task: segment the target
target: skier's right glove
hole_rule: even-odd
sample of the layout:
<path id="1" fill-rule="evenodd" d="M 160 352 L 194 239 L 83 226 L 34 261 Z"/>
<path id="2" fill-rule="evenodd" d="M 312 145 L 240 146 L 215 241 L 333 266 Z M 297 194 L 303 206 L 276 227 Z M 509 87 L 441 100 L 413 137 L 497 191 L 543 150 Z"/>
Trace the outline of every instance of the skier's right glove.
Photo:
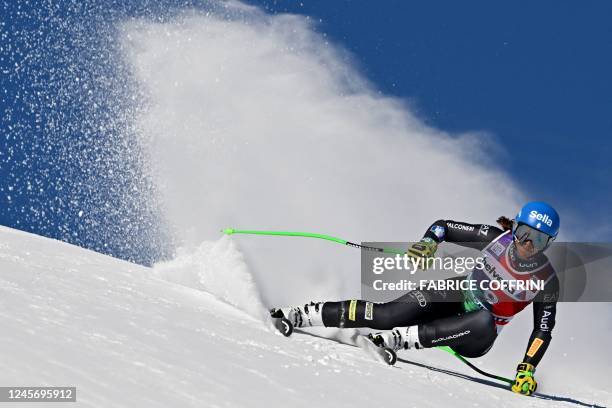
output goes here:
<path id="1" fill-rule="evenodd" d="M 537 383 L 534 377 L 535 367 L 531 364 L 523 362 L 519 364 L 517 368 L 517 372 L 514 384 L 512 386 L 512 390 L 513 392 L 529 396 L 534 393 L 537 387 Z"/>
<path id="2" fill-rule="evenodd" d="M 420 269 L 424 270 L 429 268 L 433 262 L 433 258 L 436 252 L 438 244 L 435 240 L 426 237 L 417 242 L 410 245 L 407 250 L 407 256 L 411 258 L 415 259 L 419 261 Z"/>

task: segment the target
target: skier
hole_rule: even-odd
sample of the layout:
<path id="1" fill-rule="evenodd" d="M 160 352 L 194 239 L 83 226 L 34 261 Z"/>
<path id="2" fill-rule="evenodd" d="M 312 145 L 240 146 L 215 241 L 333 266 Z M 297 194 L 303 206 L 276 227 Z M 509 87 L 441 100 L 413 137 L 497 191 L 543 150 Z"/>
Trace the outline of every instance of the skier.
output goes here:
<path id="1" fill-rule="evenodd" d="M 455 277 L 450 279 L 466 279 L 478 282 L 502 279 L 536 279 L 545 282 L 543 290 L 515 292 L 506 287 L 496 290 L 482 290 L 482 285 L 476 285 L 477 290 L 414 290 L 388 303 L 376 303 L 360 300 L 331 301 L 306 304 L 302 306 L 272 310 L 273 315 L 286 317 L 295 327 L 321 326 L 347 328 L 367 327 L 384 331 L 369 336 L 377 346 L 394 349 L 419 349 L 440 346 L 448 346 L 465 357 L 480 357 L 489 351 L 499 333 L 517 313 L 533 302 L 534 325 L 523 360 L 518 366 L 512 391 L 530 396 L 538 386 L 534 376 L 535 368 L 542 358 L 551 340 L 551 332 L 555 324 L 556 304 L 559 292 L 559 281 L 551 264 L 543 253 L 557 236 L 560 224 L 559 214 L 545 202 L 529 202 L 521 208 L 514 220 L 501 216 L 497 221 L 502 228 L 484 224 L 473 224 L 448 220 L 438 220 L 431 225 L 420 241 L 409 246 L 407 255 L 420 260 L 432 259 L 440 242 L 450 242 L 481 250 L 485 260 L 464 277 Z"/>

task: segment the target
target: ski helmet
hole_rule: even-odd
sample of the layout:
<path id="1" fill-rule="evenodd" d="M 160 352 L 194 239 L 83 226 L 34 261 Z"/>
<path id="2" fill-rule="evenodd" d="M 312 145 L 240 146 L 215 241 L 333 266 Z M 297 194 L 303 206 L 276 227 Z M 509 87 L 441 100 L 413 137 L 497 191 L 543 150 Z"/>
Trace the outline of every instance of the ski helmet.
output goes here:
<path id="1" fill-rule="evenodd" d="M 530 240 L 537 251 L 544 251 L 556 237 L 558 233 L 560 225 L 560 217 L 554 208 L 548 204 L 543 202 L 529 202 L 523 206 L 515 218 L 513 225 L 513 237 L 520 242 Z"/>

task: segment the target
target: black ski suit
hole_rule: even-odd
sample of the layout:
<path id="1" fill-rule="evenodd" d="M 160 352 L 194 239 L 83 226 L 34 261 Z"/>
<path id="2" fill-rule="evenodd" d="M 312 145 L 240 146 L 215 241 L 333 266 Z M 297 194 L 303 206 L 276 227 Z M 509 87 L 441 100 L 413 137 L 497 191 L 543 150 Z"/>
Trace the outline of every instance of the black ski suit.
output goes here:
<path id="1" fill-rule="evenodd" d="M 350 300 L 335 302 L 325 302 L 322 310 L 323 324 L 328 327 L 343 327 L 347 328 L 364 327 L 382 330 L 417 325 L 421 347 L 449 346 L 462 355 L 468 357 L 478 357 L 484 355 L 492 346 L 497 336 L 496 322 L 486 304 L 478 310 L 466 311 L 465 303 L 466 299 L 465 292 L 458 290 L 414 290 L 393 301 L 384 303 L 372 303 L 357 299 L 354 320 L 348 318 Z M 546 350 L 551 339 L 551 332 L 554 326 L 559 287 L 558 277 L 554 276 L 537 295 L 533 301 L 534 326 L 523 361 L 537 366 Z M 424 236 L 439 242 L 446 241 L 481 250 L 506 231 L 493 226 L 452 221 L 438 220 L 427 231 Z M 527 271 L 545 264 L 549 260 L 542 254 L 537 255 L 526 264 L 521 262 L 514 254 L 510 258 L 514 269 Z M 366 307 L 371 307 L 371 320 L 366 318 Z M 465 279 L 465 277 L 456 277 L 450 279 Z"/>

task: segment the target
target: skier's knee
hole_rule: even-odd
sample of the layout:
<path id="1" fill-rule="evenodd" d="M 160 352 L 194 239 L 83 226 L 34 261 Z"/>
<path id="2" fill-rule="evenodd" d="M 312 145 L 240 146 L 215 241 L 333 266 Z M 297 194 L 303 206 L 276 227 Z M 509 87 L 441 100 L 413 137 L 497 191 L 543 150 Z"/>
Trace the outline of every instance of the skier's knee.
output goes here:
<path id="1" fill-rule="evenodd" d="M 465 314 L 457 316 L 439 319 L 419 326 L 419 338 L 422 345 L 426 347 L 443 346 L 449 346 L 462 355 L 469 357 L 476 357 L 484 355 L 492 345 L 497 335 L 494 322 L 490 312 L 484 310 Z"/>
<path id="2" fill-rule="evenodd" d="M 454 351 L 465 357 L 472 358 L 482 357 L 492 348 L 495 338 L 489 340 L 489 342 L 484 342 L 470 343 L 454 346 L 452 347 Z"/>
<path id="3" fill-rule="evenodd" d="M 468 314 L 468 319 L 466 326 L 471 332 L 468 341 L 454 346 L 453 349 L 463 356 L 472 358 L 484 356 L 491 348 L 497 336 L 496 326 L 492 315 L 487 311 L 482 311 Z"/>

